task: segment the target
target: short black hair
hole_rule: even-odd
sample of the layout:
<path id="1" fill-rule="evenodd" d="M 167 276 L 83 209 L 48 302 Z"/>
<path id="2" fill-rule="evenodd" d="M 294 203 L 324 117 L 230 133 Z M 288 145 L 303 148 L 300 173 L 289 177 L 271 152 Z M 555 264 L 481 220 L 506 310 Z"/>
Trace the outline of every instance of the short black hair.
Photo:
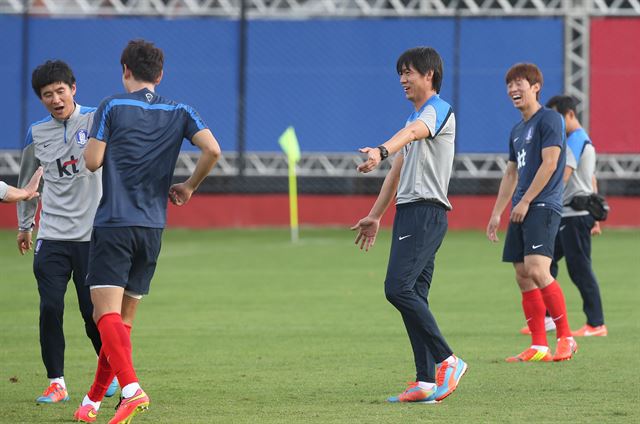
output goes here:
<path id="1" fill-rule="evenodd" d="M 129 41 L 122 53 L 120 61 L 124 71 L 124 64 L 131 71 L 135 79 L 144 82 L 155 82 L 160 76 L 163 70 L 164 56 L 163 51 L 152 43 L 141 39 L 137 39 Z"/>
<path id="2" fill-rule="evenodd" d="M 555 109 L 557 111 L 562 115 L 565 116 L 570 110 L 577 114 L 577 101 L 574 97 L 566 95 L 556 95 L 549 100 L 546 104 L 546 107 Z"/>
<path id="3" fill-rule="evenodd" d="M 432 81 L 433 87 L 438 94 L 440 92 L 443 75 L 443 62 L 441 57 L 436 50 L 430 47 L 421 46 L 407 50 L 401 54 L 397 61 L 396 68 L 398 74 L 400 75 L 404 68 L 409 68 L 412 66 L 422 75 L 426 75 L 429 71 L 433 71 L 433 79 Z"/>
<path id="4" fill-rule="evenodd" d="M 35 68 L 32 74 L 32 87 L 36 95 L 41 99 L 41 92 L 42 88 L 50 84 L 59 82 L 66 84 L 71 87 L 75 84 L 76 80 L 72 70 L 71 69 L 68 64 L 60 60 L 49 60 Z"/>

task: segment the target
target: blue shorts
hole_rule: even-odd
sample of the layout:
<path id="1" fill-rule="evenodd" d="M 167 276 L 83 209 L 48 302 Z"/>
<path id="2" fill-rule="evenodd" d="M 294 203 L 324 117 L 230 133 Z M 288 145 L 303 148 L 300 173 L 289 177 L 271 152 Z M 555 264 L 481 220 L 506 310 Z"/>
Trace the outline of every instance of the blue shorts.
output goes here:
<path id="1" fill-rule="evenodd" d="M 154 273 L 161 246 L 162 228 L 133 227 L 94 227 L 92 234 L 89 255 L 89 267 L 85 285 L 89 286 L 110 285 L 122 287 L 131 292 L 143 295 L 149 292 L 150 283 Z"/>
<path id="2" fill-rule="evenodd" d="M 542 255 L 553 259 L 554 253 L 555 241 L 561 218 L 561 214 L 549 208 L 533 205 L 529 210 L 522 223 L 509 222 L 502 258 L 503 262 L 517 263 L 524 262 L 524 257 L 530 255 Z"/>

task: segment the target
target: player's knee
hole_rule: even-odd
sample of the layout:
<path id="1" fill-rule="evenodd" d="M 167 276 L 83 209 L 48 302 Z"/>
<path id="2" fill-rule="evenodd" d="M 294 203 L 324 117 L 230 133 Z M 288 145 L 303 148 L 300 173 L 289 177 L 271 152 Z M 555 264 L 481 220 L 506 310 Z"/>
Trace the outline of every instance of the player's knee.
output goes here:
<path id="1" fill-rule="evenodd" d="M 63 299 L 41 299 L 40 306 L 40 311 L 42 315 L 51 316 L 62 316 L 64 311 L 64 303 Z"/>

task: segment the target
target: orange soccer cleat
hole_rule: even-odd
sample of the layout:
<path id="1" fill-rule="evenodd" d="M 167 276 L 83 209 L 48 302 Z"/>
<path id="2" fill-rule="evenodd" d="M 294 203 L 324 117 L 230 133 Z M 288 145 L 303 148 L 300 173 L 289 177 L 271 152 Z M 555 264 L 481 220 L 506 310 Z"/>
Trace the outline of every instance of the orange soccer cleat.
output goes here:
<path id="1" fill-rule="evenodd" d="M 387 401 L 392 403 L 401 402 L 428 403 L 437 403 L 435 399 L 435 395 L 436 389 L 435 384 L 432 389 L 428 390 L 420 387 L 418 382 L 410 382 L 408 388 L 403 392 L 397 396 L 394 396 L 387 399 Z"/>
<path id="2" fill-rule="evenodd" d="M 50 384 L 44 392 L 42 396 L 38 397 L 36 400 L 37 403 L 51 403 L 64 402 L 69 400 L 67 390 L 58 383 L 55 382 Z"/>
<path id="3" fill-rule="evenodd" d="M 116 413 L 112 419 L 110 420 L 108 424 L 129 424 L 136 414 L 144 412 L 148 410 L 150 402 L 150 399 L 142 389 L 138 389 L 132 397 L 128 398 L 121 398 L 116 408 Z"/>
<path id="4" fill-rule="evenodd" d="M 558 339 L 558 345 L 557 343 L 556 351 L 553 357 L 553 361 L 559 361 L 570 360 L 573 356 L 573 354 L 577 352 L 578 348 L 577 342 L 571 337 L 563 337 Z"/>
<path id="5" fill-rule="evenodd" d="M 91 404 L 88 404 L 83 406 L 81 405 L 74 413 L 74 420 L 80 422 L 91 423 L 96 421 L 97 416 L 98 412 Z"/>
<path id="6" fill-rule="evenodd" d="M 510 363 L 521 362 L 548 362 L 552 361 L 552 357 L 549 351 L 544 352 L 534 348 L 530 347 L 518 355 L 506 358 L 506 362 L 512 362 Z"/>
<path id="7" fill-rule="evenodd" d="M 587 324 L 577 330 L 572 332 L 572 336 L 577 337 L 592 337 L 590 336 L 599 337 L 603 337 L 608 335 L 608 331 L 606 326 L 604 325 L 593 327 Z"/>

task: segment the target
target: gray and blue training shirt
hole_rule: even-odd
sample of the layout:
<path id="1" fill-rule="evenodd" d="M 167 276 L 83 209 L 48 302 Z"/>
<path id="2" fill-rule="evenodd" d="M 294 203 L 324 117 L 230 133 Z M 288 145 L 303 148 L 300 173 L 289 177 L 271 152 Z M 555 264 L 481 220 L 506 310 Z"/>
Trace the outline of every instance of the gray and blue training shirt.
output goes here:
<path id="1" fill-rule="evenodd" d="M 406 125 L 418 120 L 425 123 L 431 134 L 428 138 L 414 141 L 403 147 L 404 160 L 400 175 L 396 205 L 424 200 L 436 201 L 443 204 L 449 210 L 453 209 L 447 197 L 450 178 L 452 171 L 455 149 L 455 117 L 451 106 L 437 95 L 432 95 L 420 110 L 413 113 L 408 119 Z"/>
<path id="2" fill-rule="evenodd" d="M 102 193 L 101 182 L 101 170 L 93 173 L 86 169 L 82 152 L 87 142 L 95 108 L 83 107 L 76 104 L 74 112 L 66 121 L 60 121 L 50 116 L 30 126 L 22 153 L 21 166 L 18 185 L 22 187 L 28 182 L 39 165 L 44 167 L 38 239 L 70 241 L 89 241 L 91 234 L 95 213 Z M 38 198 L 29 201 L 18 203 L 18 221 L 20 229 L 27 230 L 32 228 L 37 210 Z"/>

